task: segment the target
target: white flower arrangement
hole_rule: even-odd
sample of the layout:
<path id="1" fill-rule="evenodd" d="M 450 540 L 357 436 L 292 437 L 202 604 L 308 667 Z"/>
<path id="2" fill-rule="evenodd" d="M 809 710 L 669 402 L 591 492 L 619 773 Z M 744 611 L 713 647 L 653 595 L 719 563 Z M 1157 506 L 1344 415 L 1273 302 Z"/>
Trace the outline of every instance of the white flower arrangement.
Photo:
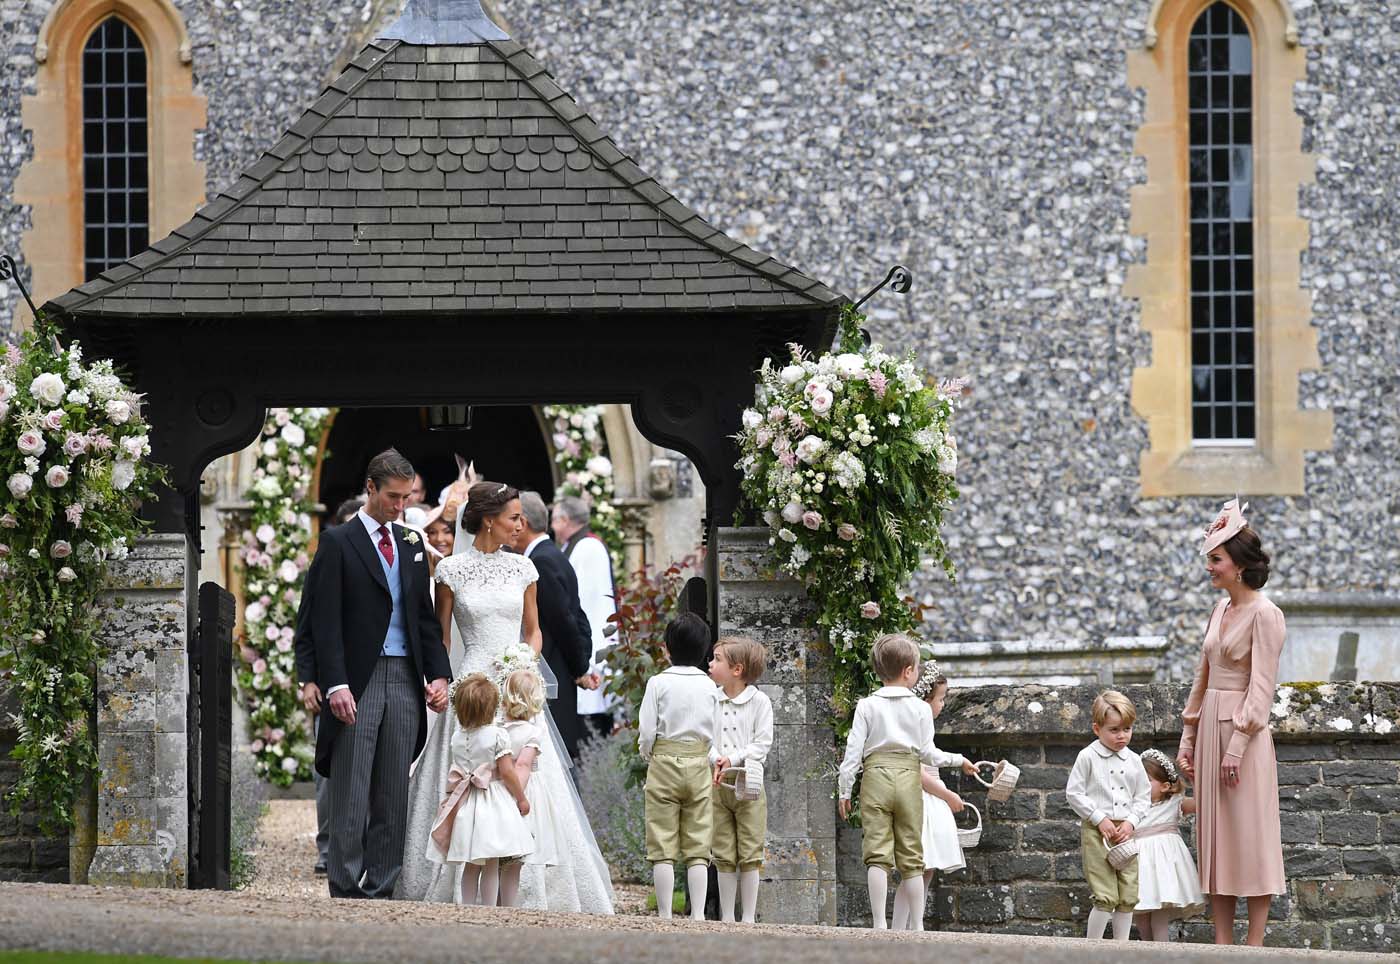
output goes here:
<path id="1" fill-rule="evenodd" d="M 607 455 L 606 439 L 602 429 L 602 406 L 544 406 L 541 411 L 551 427 L 550 439 L 562 480 L 555 497 L 569 495 L 582 497 L 592 505 L 591 527 L 608 548 L 613 558 L 614 569 L 620 574 L 622 562 L 622 535 L 620 518 L 614 505 L 614 467 Z"/>
<path id="2" fill-rule="evenodd" d="M 328 409 L 271 409 L 265 421 L 248 499 L 251 504 L 251 523 L 243 534 L 240 555 L 245 574 L 244 633 L 237 670 L 238 685 L 249 712 L 249 735 L 257 773 L 263 779 L 282 786 L 311 778 L 314 754 L 309 723 L 298 698 L 293 647 L 296 618 L 305 571 L 309 567 L 314 495 L 309 488 L 319 450 L 319 441 L 333 413 Z"/>
<path id="3" fill-rule="evenodd" d="M 910 356 L 900 360 L 862 342 L 862 317 L 848 310 L 842 319 L 837 348 L 815 358 L 794 345 L 786 365 L 766 360 L 758 373 L 754 405 L 742 411 L 737 438 L 745 499 L 770 529 L 774 555 L 780 567 L 804 582 L 819 608 L 818 621 L 838 651 L 835 703 L 843 717 L 869 689 L 868 647 L 881 633 L 912 629 L 918 619 L 903 599 L 909 579 L 924 559 L 931 559 L 952 576 L 953 568 L 940 532 L 944 513 L 956 498 L 956 447 L 950 432 L 954 403 L 964 392 L 961 380 L 930 386 Z"/>

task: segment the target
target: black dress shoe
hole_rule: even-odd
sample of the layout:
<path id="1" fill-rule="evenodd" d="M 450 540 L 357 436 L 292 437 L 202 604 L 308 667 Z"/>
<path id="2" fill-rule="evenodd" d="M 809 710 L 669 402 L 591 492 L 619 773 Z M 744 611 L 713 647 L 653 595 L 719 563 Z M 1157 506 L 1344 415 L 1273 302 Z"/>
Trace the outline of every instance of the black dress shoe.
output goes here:
<path id="1" fill-rule="evenodd" d="M 313 869 L 313 874 L 320 876 L 325 876 L 327 873 L 327 869 L 325 863 L 317 863 Z"/>

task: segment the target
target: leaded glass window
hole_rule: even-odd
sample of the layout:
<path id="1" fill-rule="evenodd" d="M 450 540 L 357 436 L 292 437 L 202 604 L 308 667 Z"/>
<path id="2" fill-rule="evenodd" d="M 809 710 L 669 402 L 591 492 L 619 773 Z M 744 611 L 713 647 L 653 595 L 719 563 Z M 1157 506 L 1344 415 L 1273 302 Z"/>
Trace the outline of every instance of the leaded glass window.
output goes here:
<path id="1" fill-rule="evenodd" d="M 115 15 L 100 23 L 84 46 L 82 71 L 83 175 L 84 203 L 84 272 L 86 281 L 147 248 L 149 241 L 149 191 L 147 83 L 147 55 L 142 43 L 130 26 Z"/>
<path id="2" fill-rule="evenodd" d="M 1226 2 L 1216 2 L 1202 11 L 1191 32 L 1188 49 L 1192 404 L 1193 439 L 1206 444 L 1249 444 L 1256 436 L 1255 312 L 1252 123 L 1252 47 L 1248 28 L 1239 13 Z"/>

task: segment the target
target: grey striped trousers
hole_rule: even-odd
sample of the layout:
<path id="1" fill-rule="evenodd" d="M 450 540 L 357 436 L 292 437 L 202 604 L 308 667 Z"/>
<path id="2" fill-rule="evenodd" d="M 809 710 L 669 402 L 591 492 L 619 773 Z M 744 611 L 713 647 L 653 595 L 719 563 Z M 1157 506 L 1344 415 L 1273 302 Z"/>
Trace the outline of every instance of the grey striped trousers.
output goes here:
<path id="1" fill-rule="evenodd" d="M 330 894 L 334 897 L 391 898 L 401 870 L 406 829 L 409 776 L 419 725 L 419 705 L 425 697 L 409 658 L 381 656 L 357 705 L 356 722 L 340 731 L 333 748 L 330 782 L 330 842 L 327 872 Z"/>

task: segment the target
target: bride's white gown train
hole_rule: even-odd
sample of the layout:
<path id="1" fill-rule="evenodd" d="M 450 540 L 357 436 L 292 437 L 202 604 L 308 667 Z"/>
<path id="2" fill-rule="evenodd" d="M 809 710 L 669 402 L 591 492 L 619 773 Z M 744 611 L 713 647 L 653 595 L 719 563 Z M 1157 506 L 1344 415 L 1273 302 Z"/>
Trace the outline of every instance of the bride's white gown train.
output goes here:
<path id="1" fill-rule="evenodd" d="M 482 554 L 459 531 L 458 544 L 468 548 L 439 562 L 434 580 L 451 588 L 454 596 L 454 619 L 462 650 L 453 639 L 452 662 L 458 677 L 475 672 L 491 674 L 493 659 L 508 646 L 519 642 L 525 589 L 538 578 L 533 563 L 522 556 L 502 551 Z M 613 894 L 609 874 L 565 768 L 569 760 L 546 709 L 551 742 L 543 748 L 532 781 L 541 781 L 555 806 L 557 866 L 525 865 L 520 878 L 520 906 L 533 909 L 612 914 Z M 431 721 L 428 739 L 411 777 L 403 870 L 394 895 L 397 899 L 451 902 L 459 898 L 462 864 L 440 864 L 427 859 L 432 824 L 445 789 L 450 760 L 450 742 L 458 724 L 450 710 Z"/>

